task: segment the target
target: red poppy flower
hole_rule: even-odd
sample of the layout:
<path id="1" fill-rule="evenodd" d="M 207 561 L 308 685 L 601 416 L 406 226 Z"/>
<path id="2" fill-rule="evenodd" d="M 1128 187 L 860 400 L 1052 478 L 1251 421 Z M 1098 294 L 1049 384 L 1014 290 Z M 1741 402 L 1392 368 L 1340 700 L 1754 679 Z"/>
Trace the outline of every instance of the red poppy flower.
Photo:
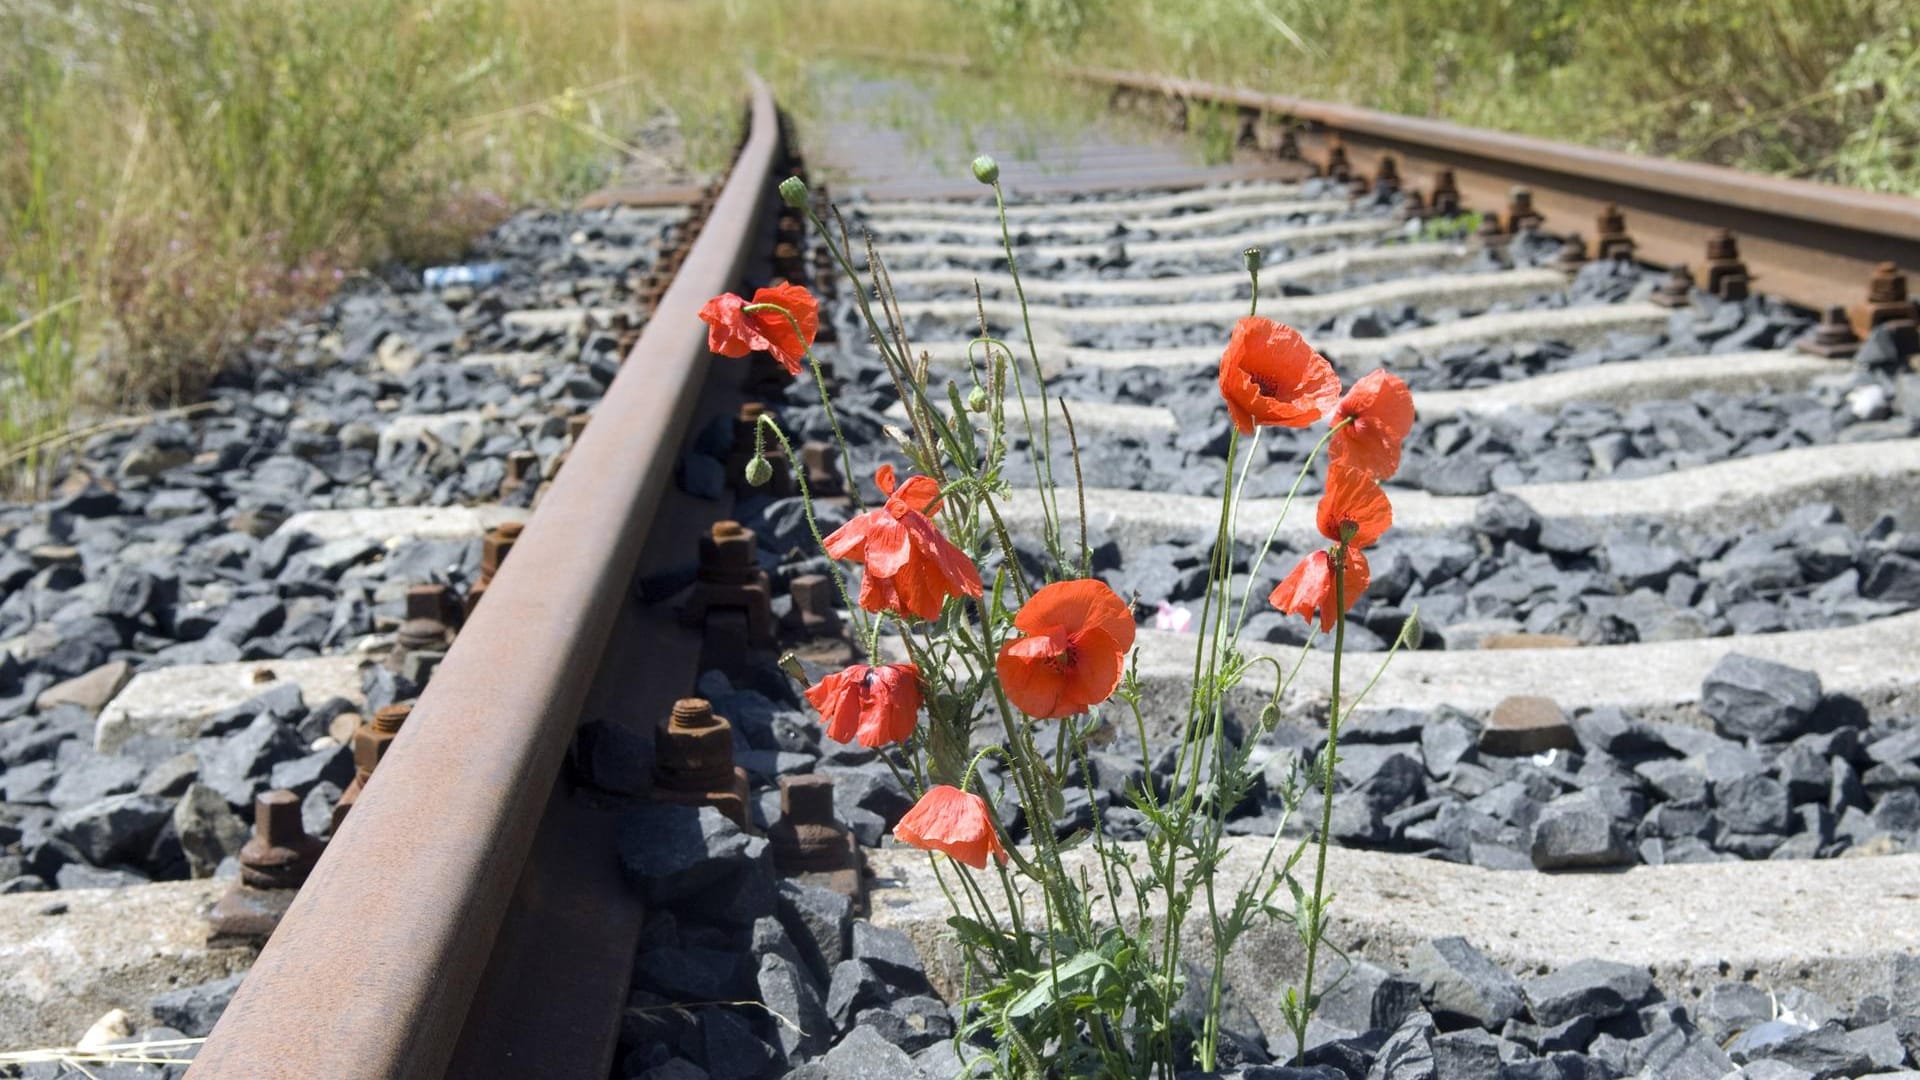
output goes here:
<path id="1" fill-rule="evenodd" d="M 945 538 L 925 514 L 938 506 L 938 484 L 929 477 L 915 476 L 895 490 L 893 468 L 883 465 L 875 478 L 889 498 L 885 507 L 860 514 L 825 538 L 825 549 L 831 558 L 863 561 L 865 569 L 858 602 L 866 611 L 900 611 L 928 620 L 937 618 L 948 596 L 981 596 L 982 584 L 977 570 L 961 550 Z"/>
<path id="2" fill-rule="evenodd" d="M 805 287 L 786 284 L 757 289 L 750 305 L 772 305 L 785 310 L 746 311 L 749 302 L 732 293 L 722 294 L 711 299 L 698 314 L 701 320 L 709 325 L 709 351 L 725 357 L 740 358 L 754 351 L 767 351 L 792 374 L 799 375 L 807 352 L 818 332 L 818 302 Z"/>
<path id="3" fill-rule="evenodd" d="M 1413 423 L 1415 412 L 1412 396 L 1403 380 L 1383 370 L 1375 370 L 1357 381 L 1340 402 L 1331 420 L 1336 424 L 1344 419 L 1349 421 L 1334 432 L 1329 448 L 1329 461 L 1365 471 L 1378 479 L 1388 478 L 1396 472 L 1400 460 L 1401 446 Z"/>
<path id="4" fill-rule="evenodd" d="M 910 662 L 872 666 L 857 664 L 826 677 L 803 693 L 822 715 L 827 736 L 840 743 L 857 741 L 866 748 L 906 742 L 914 730 L 922 700 L 918 668 Z"/>
<path id="5" fill-rule="evenodd" d="M 1373 544 L 1392 525 L 1392 506 L 1374 477 L 1359 469 L 1335 464 L 1329 467 L 1326 488 L 1317 509 L 1317 525 L 1323 536 L 1336 543 L 1346 543 L 1353 549 Z"/>
<path id="6" fill-rule="evenodd" d="M 1124 658 L 1133 645 L 1136 629 L 1130 607 L 1105 583 L 1094 578 L 1053 583 L 1035 592 L 1016 614 L 1014 626 L 1028 635 L 1002 647 L 995 667 L 1008 699 L 1025 714 L 1037 718 L 1058 718 L 1075 715 L 1110 697 L 1120 680 Z"/>
<path id="7" fill-rule="evenodd" d="M 894 828 L 894 836 L 904 843 L 923 850 L 940 851 L 975 869 L 985 869 L 989 853 L 1004 864 L 1008 857 L 993 824 L 988 806 L 981 797 L 947 785 L 937 785 L 930 788 Z"/>
<path id="8" fill-rule="evenodd" d="M 1337 614 L 1350 610 L 1359 595 L 1365 591 L 1370 581 L 1370 569 L 1363 552 L 1357 548 L 1349 548 L 1346 552 L 1341 595 L 1336 597 L 1330 557 L 1326 550 L 1318 550 L 1305 557 L 1272 592 L 1269 599 L 1272 606 L 1284 613 L 1301 616 L 1311 622 L 1318 618 L 1322 631 L 1331 631 Z M 1336 599 L 1344 600 L 1344 607 L 1336 611 Z"/>
<path id="9" fill-rule="evenodd" d="M 1242 434 L 1251 434 L 1257 426 L 1307 427 L 1325 416 L 1341 395 L 1338 377 L 1327 360 L 1315 351 L 1293 328 L 1265 318 L 1245 317 L 1237 322 L 1219 368 L 1219 385 L 1235 427 Z"/>

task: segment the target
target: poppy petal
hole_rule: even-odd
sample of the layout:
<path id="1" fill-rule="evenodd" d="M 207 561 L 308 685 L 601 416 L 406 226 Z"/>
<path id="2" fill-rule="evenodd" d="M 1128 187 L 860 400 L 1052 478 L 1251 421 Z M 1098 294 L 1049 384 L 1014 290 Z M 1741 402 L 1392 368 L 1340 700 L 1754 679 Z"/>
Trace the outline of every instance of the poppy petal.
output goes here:
<path id="1" fill-rule="evenodd" d="M 1382 480 L 1397 472 L 1402 444 L 1416 416 L 1413 398 L 1404 381 L 1382 369 L 1372 372 L 1358 380 L 1339 404 L 1334 419 L 1347 421 L 1334 432 L 1329 447 L 1329 461 L 1359 469 Z"/>
<path id="2" fill-rule="evenodd" d="M 762 311 L 750 313 L 747 317 L 765 342 L 764 348 L 792 374 L 800 374 L 805 357 L 818 332 L 818 305 L 811 293 L 801 285 L 785 284 L 757 289 L 752 303 L 778 306 L 785 311 Z"/>
<path id="3" fill-rule="evenodd" d="M 1339 379 L 1326 359 L 1315 351 L 1293 328 L 1266 318 L 1246 317 L 1237 322 L 1220 364 L 1219 387 L 1236 428 L 1242 434 L 1251 434 L 1256 426 L 1307 427 L 1325 417 L 1335 406 L 1340 396 Z"/>
<path id="4" fill-rule="evenodd" d="M 1326 487 L 1317 509 L 1317 525 L 1321 534 L 1331 541 L 1357 548 L 1371 545 L 1391 527 L 1393 517 L 1391 503 L 1375 478 L 1360 469 L 1333 464 L 1329 469 Z"/>
<path id="5" fill-rule="evenodd" d="M 724 293 L 710 299 L 699 312 L 699 318 L 709 326 L 709 351 L 730 358 L 740 358 L 761 347 L 763 340 L 748 323 L 743 311 L 746 301 L 736 294 Z"/>
<path id="6" fill-rule="evenodd" d="M 945 785 L 932 786 L 895 826 L 894 834 L 901 842 L 923 850 L 941 851 L 974 869 L 984 869 L 989 855 L 1004 863 L 1007 855 L 992 821 L 991 813 L 982 797 Z"/>

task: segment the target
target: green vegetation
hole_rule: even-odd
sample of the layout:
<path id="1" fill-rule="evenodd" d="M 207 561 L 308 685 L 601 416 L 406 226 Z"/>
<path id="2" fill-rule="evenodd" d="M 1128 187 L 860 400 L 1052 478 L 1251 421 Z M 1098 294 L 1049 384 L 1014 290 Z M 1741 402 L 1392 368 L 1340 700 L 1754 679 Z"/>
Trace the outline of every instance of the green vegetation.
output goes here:
<path id="1" fill-rule="evenodd" d="M 723 164 L 738 125 L 742 64 L 751 62 L 805 118 L 834 101 L 805 95 L 838 47 L 966 54 L 986 65 L 978 74 L 937 80 L 927 108 L 901 108 L 899 122 L 927 129 L 1001 127 L 1040 115 L 1059 125 L 1083 122 L 1105 97 L 1064 91 L 1044 71 L 1057 62 L 1124 66 L 1457 119 L 1461 122 L 1920 193 L 1920 9 L 1902 0 L 1587 0 L 1310 3 L 1306 0 L 686 0 L 577 0 L 557 7 L 530 0 L 202 0 L 21 0 L 0 7 L 0 462 L 67 426 L 75 409 L 190 399 L 251 334 L 377 259 L 440 260 L 517 204 L 583 193 L 623 162 L 658 172 Z M 1231 129 L 1201 112 L 1194 129 L 1220 150 Z"/>

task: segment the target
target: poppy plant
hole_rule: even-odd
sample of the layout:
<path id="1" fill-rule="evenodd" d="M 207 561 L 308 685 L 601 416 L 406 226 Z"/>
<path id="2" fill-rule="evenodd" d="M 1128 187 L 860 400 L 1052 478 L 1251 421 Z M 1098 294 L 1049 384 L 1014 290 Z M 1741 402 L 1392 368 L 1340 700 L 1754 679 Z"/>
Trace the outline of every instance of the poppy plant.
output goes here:
<path id="1" fill-rule="evenodd" d="M 1392 506 L 1376 479 L 1361 469 L 1330 464 L 1326 488 L 1317 509 L 1317 527 L 1328 540 L 1355 548 L 1365 547 L 1375 542 L 1392 525 Z"/>
<path id="2" fill-rule="evenodd" d="M 912 735 L 923 700 L 918 667 L 908 662 L 872 666 L 857 664 L 824 678 L 804 691 L 806 698 L 822 715 L 827 736 L 840 743 L 856 742 L 871 749 L 905 741 Z"/>
<path id="3" fill-rule="evenodd" d="M 935 785 L 930 788 L 896 825 L 893 835 L 907 845 L 924 850 L 944 852 L 958 861 L 976 869 L 985 869 L 989 853 L 1004 864 L 1008 857 L 993 824 L 987 804 L 981 797 L 947 785 Z"/>
<path id="4" fill-rule="evenodd" d="M 802 363 L 817 334 L 819 322 L 817 301 L 803 285 L 783 284 L 757 289 L 750 303 L 732 292 L 713 297 L 701 310 L 698 317 L 709 326 L 709 351 L 730 358 L 741 358 L 754 351 L 767 351 L 793 375 L 801 374 Z"/>
<path id="5" fill-rule="evenodd" d="M 831 558 L 862 561 L 865 568 L 858 601 L 863 609 L 876 612 L 890 610 L 930 620 L 938 618 L 948 596 L 979 597 L 983 586 L 974 564 L 936 528 L 926 514 L 938 508 L 938 484 L 929 477 L 915 476 L 896 488 L 893 467 L 882 466 L 875 479 L 888 498 L 884 507 L 862 513 L 825 538 L 824 549 Z"/>
<path id="6" fill-rule="evenodd" d="M 1351 466 L 1383 480 L 1397 472 L 1402 444 L 1416 416 L 1413 399 L 1404 381 L 1384 370 L 1375 370 L 1357 381 L 1341 400 L 1331 419 L 1336 425 L 1329 446 L 1329 459 L 1332 464 Z"/>
<path id="7" fill-rule="evenodd" d="M 1357 548 L 1348 548 L 1345 553 L 1340 593 L 1336 596 L 1331 557 L 1326 550 L 1315 551 L 1302 560 L 1270 594 L 1269 601 L 1273 607 L 1286 614 L 1297 615 L 1312 623 L 1317 619 L 1323 632 L 1331 631 L 1337 616 L 1349 610 L 1370 582 L 1370 569 L 1363 552 Z"/>
<path id="8" fill-rule="evenodd" d="M 1233 424 L 1242 435 L 1251 434 L 1257 426 L 1304 428 L 1322 419 L 1335 406 L 1340 394 L 1339 379 L 1329 362 L 1312 348 L 1293 328 L 1266 318 L 1249 316 L 1237 322 L 1219 368 L 1219 385 Z"/>
<path id="9" fill-rule="evenodd" d="M 1052 583 L 1036 591 L 1017 612 L 1013 625 L 1027 636 L 1004 645 L 998 656 L 997 673 L 1008 700 L 1027 715 L 1043 719 L 1073 716 L 1110 697 L 1120 680 L 1124 659 L 1134 642 L 1136 629 L 1130 607 L 1105 583 L 1093 578 Z"/>

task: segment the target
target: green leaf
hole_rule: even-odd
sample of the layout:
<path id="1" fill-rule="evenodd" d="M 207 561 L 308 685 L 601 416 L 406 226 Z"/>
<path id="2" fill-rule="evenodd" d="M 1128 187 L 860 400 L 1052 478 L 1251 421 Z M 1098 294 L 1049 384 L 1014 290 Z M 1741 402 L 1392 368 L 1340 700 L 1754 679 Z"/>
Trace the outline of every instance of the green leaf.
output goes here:
<path id="1" fill-rule="evenodd" d="M 1038 974 L 1036 983 L 1008 1006 L 1007 1014 L 1014 1018 L 1024 1018 L 1053 1002 L 1056 984 L 1062 994 L 1081 989 L 1097 969 L 1111 968 L 1111 960 L 1097 951 L 1087 951 L 1073 957 L 1051 969 Z"/>

